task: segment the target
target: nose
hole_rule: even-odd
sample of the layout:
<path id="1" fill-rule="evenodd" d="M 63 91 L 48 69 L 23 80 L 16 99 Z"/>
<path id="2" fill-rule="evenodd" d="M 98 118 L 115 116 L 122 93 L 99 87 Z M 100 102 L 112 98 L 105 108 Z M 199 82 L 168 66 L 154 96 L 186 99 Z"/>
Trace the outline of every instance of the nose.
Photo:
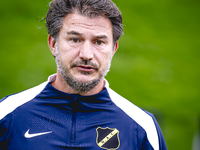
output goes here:
<path id="1" fill-rule="evenodd" d="M 81 59 L 86 60 L 92 60 L 94 55 L 93 54 L 93 47 L 91 42 L 87 41 L 85 41 L 82 45 L 80 49 L 80 51 L 79 55 Z"/>

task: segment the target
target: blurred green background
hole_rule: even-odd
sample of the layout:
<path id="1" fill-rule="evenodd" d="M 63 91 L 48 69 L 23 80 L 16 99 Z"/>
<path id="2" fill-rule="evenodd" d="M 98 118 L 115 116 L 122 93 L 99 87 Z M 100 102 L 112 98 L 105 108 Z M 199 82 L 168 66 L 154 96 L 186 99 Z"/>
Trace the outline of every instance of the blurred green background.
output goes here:
<path id="1" fill-rule="evenodd" d="M 154 113 L 161 127 L 167 143 L 168 149 L 173 150 L 199 150 L 198 144 L 200 141 L 196 136 L 200 127 L 200 68 L 200 0 L 161 0 L 163 1 L 155 0 L 113 0 L 121 11 L 123 16 L 124 34 L 119 42 L 119 49 L 113 59 L 111 70 L 106 77 L 110 84 L 111 88 L 140 107 Z M 47 31 L 45 25 L 45 21 L 39 22 L 45 15 L 48 9 L 49 0 L 34 0 L 29 1 L 25 0 L 10 0 L 8 1 L 1 1 L 0 8 L 0 44 L 1 48 L 0 63 L 0 98 L 10 94 L 18 92 L 37 85 L 47 80 L 48 76 L 56 72 L 56 66 L 47 44 Z"/>

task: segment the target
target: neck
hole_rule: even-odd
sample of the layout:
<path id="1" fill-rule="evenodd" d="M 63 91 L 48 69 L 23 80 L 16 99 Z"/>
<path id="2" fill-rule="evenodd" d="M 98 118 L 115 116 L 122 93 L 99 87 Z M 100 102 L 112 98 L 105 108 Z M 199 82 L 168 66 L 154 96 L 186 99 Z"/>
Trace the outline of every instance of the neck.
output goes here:
<path id="1" fill-rule="evenodd" d="M 105 82 L 103 78 L 94 88 L 87 92 L 78 92 L 71 88 L 65 80 L 63 76 L 59 73 L 59 70 L 57 73 L 56 79 L 51 83 L 53 87 L 60 91 L 70 94 L 79 94 L 83 96 L 87 96 L 94 95 L 102 91 L 104 87 L 104 82 Z"/>

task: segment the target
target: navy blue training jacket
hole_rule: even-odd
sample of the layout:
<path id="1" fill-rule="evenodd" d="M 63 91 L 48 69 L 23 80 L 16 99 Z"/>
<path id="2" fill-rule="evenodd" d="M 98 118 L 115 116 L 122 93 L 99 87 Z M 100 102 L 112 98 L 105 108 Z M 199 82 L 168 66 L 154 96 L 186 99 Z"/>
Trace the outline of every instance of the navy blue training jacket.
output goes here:
<path id="1" fill-rule="evenodd" d="M 31 89 L 6 97 L 0 101 L 0 150 L 77 150 L 75 149 L 84 150 L 147 150 L 166 150 L 166 144 L 158 124 L 153 115 L 139 108 L 124 98 L 119 95 L 107 86 L 98 94 L 91 96 L 84 96 L 64 93 L 56 89 L 51 85 L 51 81 L 47 81 Z"/>

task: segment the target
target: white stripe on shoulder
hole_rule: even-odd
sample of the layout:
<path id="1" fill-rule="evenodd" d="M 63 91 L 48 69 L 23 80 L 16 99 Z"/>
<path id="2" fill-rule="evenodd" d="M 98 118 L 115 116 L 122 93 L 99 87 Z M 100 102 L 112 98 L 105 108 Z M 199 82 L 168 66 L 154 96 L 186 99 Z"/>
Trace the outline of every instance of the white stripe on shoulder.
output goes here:
<path id="1" fill-rule="evenodd" d="M 46 85 L 47 85 L 48 81 L 45 82 L 37 86 L 24 91 L 17 94 L 12 95 L 8 97 L 0 103 L 0 120 L 4 118 L 5 116 L 13 111 L 18 107 L 31 100 L 32 99 L 43 90 Z"/>
<path id="2" fill-rule="evenodd" d="M 120 108 L 129 116 L 136 122 L 146 131 L 148 139 L 154 149 L 155 150 L 159 150 L 159 143 L 157 131 L 153 120 L 152 117 L 145 112 L 141 109 L 129 101 L 124 98 L 108 87 L 107 87 L 109 94 L 113 102 Z"/>

